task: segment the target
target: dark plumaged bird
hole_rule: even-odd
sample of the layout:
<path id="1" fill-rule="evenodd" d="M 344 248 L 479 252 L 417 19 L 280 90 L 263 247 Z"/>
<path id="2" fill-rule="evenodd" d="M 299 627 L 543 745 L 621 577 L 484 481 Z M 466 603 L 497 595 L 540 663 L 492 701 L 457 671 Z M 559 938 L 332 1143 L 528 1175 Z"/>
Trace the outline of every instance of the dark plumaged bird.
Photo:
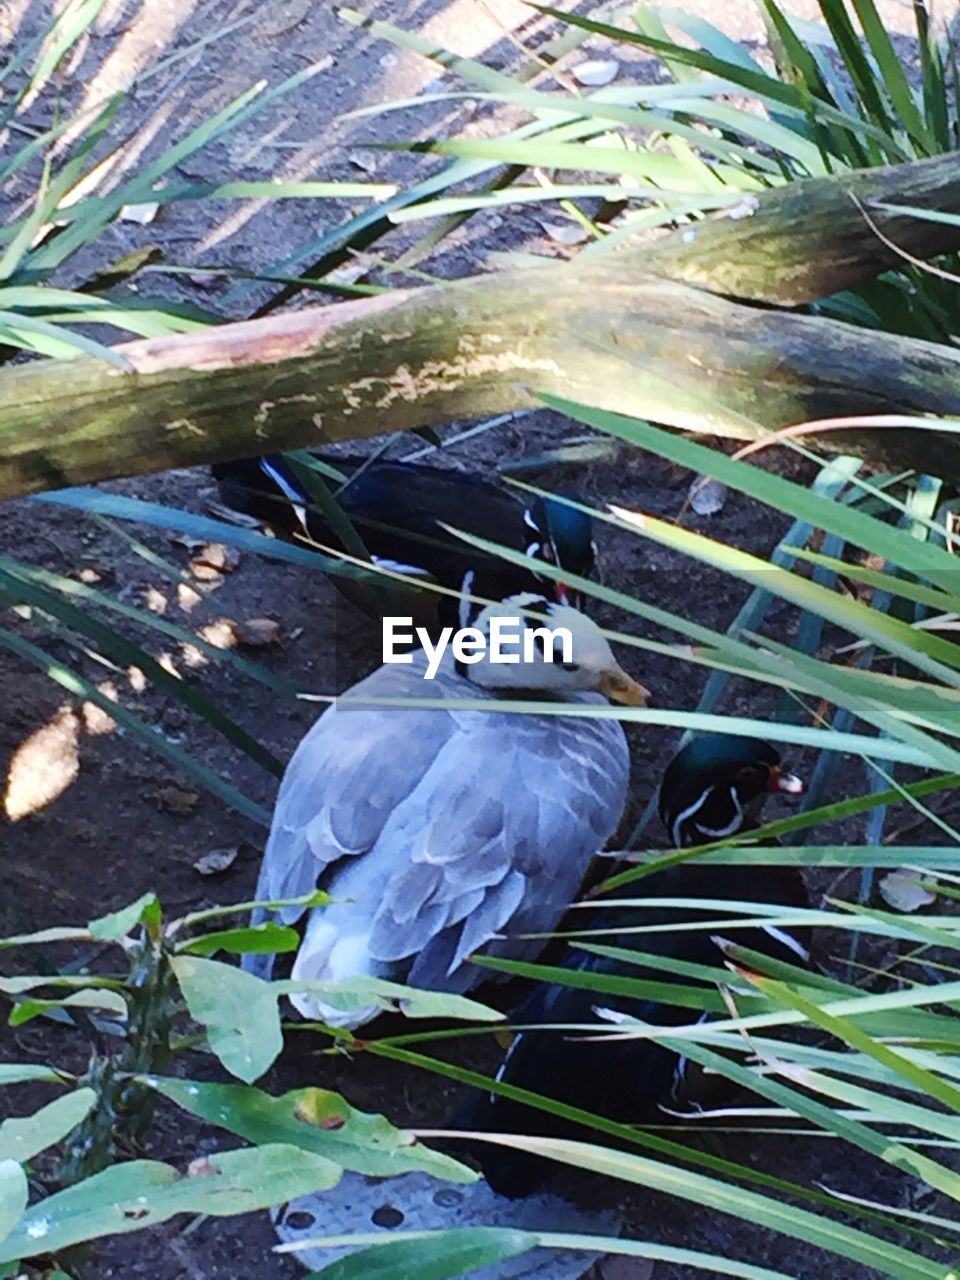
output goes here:
<path id="1" fill-rule="evenodd" d="M 496 1079 L 627 1124 L 663 1121 L 657 1110 L 678 1087 L 678 1059 L 672 1052 L 651 1040 L 600 1040 L 569 1032 L 543 1030 L 517 1033 Z M 768 793 L 798 794 L 803 788 L 798 778 L 780 771 L 778 753 L 767 743 L 729 734 L 695 738 L 676 755 L 665 772 L 659 796 L 660 817 L 675 847 L 691 847 L 750 829 Z M 795 871 L 775 867 L 723 866 L 694 862 L 659 873 L 637 886 L 637 897 L 727 899 L 807 906 L 802 880 Z M 619 998 L 557 984 L 541 984 L 510 1018 L 516 1024 L 596 1024 L 602 1029 L 596 1010 L 598 1003 L 648 1023 L 667 1026 L 689 1024 L 695 1017 L 690 1008 L 631 998 Z M 725 959 L 706 930 L 615 935 L 616 931 L 644 925 L 678 922 L 684 917 L 674 909 L 614 907 L 593 913 L 583 929 L 614 931 L 595 941 L 715 967 Z M 479 1094 L 455 1121 L 458 1128 L 490 1132 L 593 1139 L 591 1131 L 493 1093 Z M 558 1165 L 504 1146 L 476 1142 L 471 1147 L 493 1189 L 508 1196 L 524 1195 L 541 1190 Z M 743 946 L 795 964 L 808 964 L 805 941 L 774 927 L 762 927 L 737 931 L 735 940 Z M 565 961 L 567 968 L 583 973 L 645 978 L 642 967 L 576 950 Z"/>
<path id="2" fill-rule="evenodd" d="M 571 506 L 537 497 L 526 506 L 496 482 L 456 470 L 402 462 L 335 457 L 328 461 L 348 479 L 335 498 L 352 522 L 375 565 L 495 602 L 527 591 L 547 596 L 559 603 L 582 608 L 580 593 L 535 571 L 538 561 L 562 568 L 575 575 L 590 577 L 595 559 L 591 518 Z M 279 538 L 348 550 L 309 497 L 298 474 L 282 454 L 215 464 L 212 469 L 223 503 L 270 526 Z M 338 577 L 333 580 L 345 595 L 373 616 L 412 613 L 418 626 L 456 625 L 457 601 L 385 578 L 369 581 Z M 450 531 L 450 527 L 528 554 L 531 566 L 519 566 L 465 543 Z"/>

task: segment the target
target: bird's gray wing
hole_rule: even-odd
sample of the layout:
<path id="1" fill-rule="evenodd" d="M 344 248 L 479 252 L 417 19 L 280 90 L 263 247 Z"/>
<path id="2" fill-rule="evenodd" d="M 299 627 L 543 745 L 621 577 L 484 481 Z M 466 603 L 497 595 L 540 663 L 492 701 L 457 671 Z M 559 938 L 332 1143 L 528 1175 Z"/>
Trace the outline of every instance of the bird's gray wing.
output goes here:
<path id="1" fill-rule="evenodd" d="M 465 991 L 481 974 L 463 961 L 498 933 L 553 929 L 574 897 L 590 860 L 616 829 L 626 797 L 629 763 L 623 731 L 616 722 L 481 713 L 461 722 L 416 789 L 389 817 L 372 857 L 389 850 L 398 864 L 374 917 L 369 946 L 371 956 L 386 963 L 413 959 L 407 978 L 413 985 Z M 535 954 L 541 944 L 520 943 L 505 947 L 512 954 Z"/>
<path id="2" fill-rule="evenodd" d="M 455 728 L 445 710 L 354 705 L 355 698 L 424 696 L 421 666 L 384 666 L 359 683 L 319 718 L 298 746 L 283 776 L 261 869 L 257 892 L 259 901 L 298 897 L 313 891 L 327 868 L 343 857 L 360 855 L 372 848 L 394 809 L 414 790 Z M 290 907 L 279 910 L 278 916 L 288 924 L 302 915 L 302 908 Z"/>

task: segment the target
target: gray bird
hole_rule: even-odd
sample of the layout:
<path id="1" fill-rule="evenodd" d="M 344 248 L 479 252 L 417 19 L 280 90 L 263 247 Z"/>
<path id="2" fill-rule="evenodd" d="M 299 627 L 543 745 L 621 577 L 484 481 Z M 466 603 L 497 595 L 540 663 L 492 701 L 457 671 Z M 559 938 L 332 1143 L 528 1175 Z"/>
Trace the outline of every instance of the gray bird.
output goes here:
<path id="1" fill-rule="evenodd" d="M 591 859 L 613 834 L 625 804 L 629 771 L 628 746 L 619 721 L 558 714 L 520 714 L 501 711 L 505 699 L 521 696 L 590 705 L 610 700 L 645 706 L 648 692 L 620 668 L 598 626 L 576 610 L 535 597 L 519 596 L 481 610 L 473 624 L 488 639 L 493 620 L 533 610 L 544 617 L 519 616 L 520 630 L 567 627 L 573 644 L 562 662 L 538 641 L 525 661 L 495 664 L 487 656 L 458 664 L 448 648 L 432 681 L 423 680 L 428 657 L 417 650 L 408 665 L 384 665 L 346 692 L 321 716 L 300 743 L 283 776 L 256 892 L 261 902 L 302 896 L 321 886 L 336 901 L 310 912 L 291 976 L 337 983 L 369 975 L 429 989 L 463 993 L 485 977 L 467 958 L 484 945 L 490 954 L 530 960 L 543 943 L 509 936 L 553 930 L 575 896 Z M 377 1014 L 374 1006 L 344 1013 L 303 992 L 290 996 L 301 1015 L 336 1025 L 357 1027 Z M 371 699 L 449 699 L 450 707 L 376 706 Z M 251 956 L 244 961 L 250 971 L 269 977 L 273 957 Z M 293 924 L 304 908 L 284 907 L 275 917 Z M 479 710 L 456 705 L 480 699 L 490 704 Z"/>

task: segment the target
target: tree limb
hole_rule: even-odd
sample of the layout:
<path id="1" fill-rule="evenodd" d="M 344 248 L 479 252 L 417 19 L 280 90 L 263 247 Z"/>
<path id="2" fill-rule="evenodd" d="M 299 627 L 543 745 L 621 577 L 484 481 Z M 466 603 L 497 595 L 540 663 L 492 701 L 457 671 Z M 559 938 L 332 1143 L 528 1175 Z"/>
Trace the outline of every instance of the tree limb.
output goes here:
<path id="1" fill-rule="evenodd" d="M 793 185 L 763 195 L 749 216 L 712 218 L 655 243 L 613 254 L 354 300 L 171 337 L 121 344 L 126 370 L 89 358 L 32 362 L 0 370 L 0 497 L 294 447 L 303 447 L 492 414 L 535 404 L 539 392 L 550 392 L 679 428 L 745 439 L 812 418 L 887 413 L 960 414 L 960 355 L 953 348 L 730 299 L 799 302 L 854 283 L 885 267 L 895 254 L 880 242 L 849 193 L 874 208 L 879 198 L 960 210 L 960 165 L 953 156 Z M 832 433 L 826 446 L 856 450 L 886 465 L 910 466 L 960 481 L 959 438 L 930 432 Z M 885 235 L 915 253 L 939 253 L 960 244 L 960 229 L 875 213 Z"/>

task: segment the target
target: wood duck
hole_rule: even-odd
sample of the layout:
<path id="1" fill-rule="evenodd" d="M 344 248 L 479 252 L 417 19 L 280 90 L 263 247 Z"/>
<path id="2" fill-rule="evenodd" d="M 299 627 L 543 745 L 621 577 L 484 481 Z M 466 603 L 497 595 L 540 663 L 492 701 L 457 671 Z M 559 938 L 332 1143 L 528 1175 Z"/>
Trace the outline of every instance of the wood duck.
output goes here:
<path id="1" fill-rule="evenodd" d="M 296 898 L 323 887 L 335 901 L 310 911 L 291 975 L 295 981 L 345 984 L 374 977 L 434 990 L 464 993 L 486 976 L 467 959 L 480 946 L 519 959 L 535 957 L 543 943 L 518 936 L 554 930 L 577 893 L 589 864 L 619 823 L 627 792 L 629 756 L 623 728 L 614 718 L 504 713 L 497 701 L 522 694 L 567 702 L 645 704 L 648 692 L 619 667 L 600 628 L 584 614 L 542 598 L 523 596 L 481 609 L 472 624 L 484 635 L 503 617 L 518 619 L 523 630 L 544 625 L 519 613 L 532 608 L 550 628 L 568 628 L 572 644 L 564 662 L 538 648 L 515 664 L 490 662 L 488 655 L 460 669 L 448 647 L 434 679 L 425 685 L 426 654 L 420 649 L 409 665 L 385 665 L 349 690 L 324 712 L 296 749 L 281 783 L 256 892 L 260 901 Z M 341 1011 L 309 988 L 290 997 L 304 1017 L 356 1027 L 378 1014 L 377 1004 Z M 423 698 L 452 700 L 452 707 L 383 706 L 384 700 Z M 250 956 L 243 962 L 248 971 L 267 978 L 272 971 L 272 956 Z M 296 923 L 304 908 L 290 905 L 275 913 L 286 924 Z M 489 700 L 489 708 L 465 711 L 462 700 Z"/>
<path id="2" fill-rule="evenodd" d="M 536 575 L 537 561 L 565 568 L 573 574 L 590 577 L 596 554 L 590 517 L 563 503 L 537 498 L 525 507 L 500 484 L 455 470 L 394 461 L 377 461 L 365 466 L 362 457 L 328 459 L 347 479 L 336 500 L 353 523 L 375 565 L 493 601 L 529 591 L 581 609 L 581 594 L 559 582 Z M 215 464 L 212 469 L 223 504 L 268 524 L 277 537 L 347 550 L 322 513 L 312 506 L 300 478 L 282 454 Z M 337 588 L 369 615 L 410 614 L 429 630 L 456 623 L 457 600 L 384 578 L 368 581 L 336 577 Z M 449 532 L 445 525 L 525 552 L 531 559 L 530 569 L 473 548 Z"/>
<path id="3" fill-rule="evenodd" d="M 495 1078 L 624 1123 L 663 1121 L 658 1109 L 669 1100 L 675 1108 L 684 1066 L 671 1051 L 651 1041 L 613 1040 L 606 1042 L 557 1031 L 527 1031 L 517 1034 Z M 779 756 L 769 743 L 723 734 L 694 739 L 677 754 L 665 772 L 659 796 L 659 813 L 674 846 L 691 847 L 751 828 L 766 795 L 772 792 L 799 793 L 803 788 L 798 778 L 781 772 Z M 808 906 L 800 875 L 788 869 L 698 864 L 674 867 L 638 884 L 638 896 L 734 899 Z M 545 983 L 534 990 L 511 1018 L 517 1025 L 598 1023 L 597 1002 L 649 1023 L 667 1026 L 688 1024 L 694 1017 L 690 1009 L 645 1000 L 598 996 L 598 992 Z M 480 1094 L 457 1120 L 458 1127 L 489 1132 L 509 1132 L 592 1140 L 596 1134 L 496 1094 Z M 493 1189 L 508 1196 L 528 1195 L 541 1188 L 558 1167 L 536 1156 L 480 1142 L 472 1149 Z M 724 960 L 714 940 L 704 931 L 662 932 L 597 939 L 653 954 L 716 967 Z M 806 939 L 775 928 L 736 930 L 737 943 L 796 965 L 809 963 Z M 613 908 L 597 911 L 583 928 L 613 930 L 681 920 L 676 910 Z M 647 978 L 641 967 L 580 951 L 570 954 L 565 966 L 580 972 Z"/>

